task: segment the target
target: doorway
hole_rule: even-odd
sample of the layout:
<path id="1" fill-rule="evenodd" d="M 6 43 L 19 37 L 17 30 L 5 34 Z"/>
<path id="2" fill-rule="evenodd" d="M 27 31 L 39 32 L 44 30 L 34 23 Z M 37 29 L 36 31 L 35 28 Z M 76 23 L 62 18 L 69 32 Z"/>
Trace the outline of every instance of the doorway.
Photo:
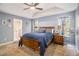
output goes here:
<path id="1" fill-rule="evenodd" d="M 13 22 L 13 27 L 14 37 L 14 41 L 18 41 L 22 35 L 22 20 L 18 19 L 14 19 Z"/>

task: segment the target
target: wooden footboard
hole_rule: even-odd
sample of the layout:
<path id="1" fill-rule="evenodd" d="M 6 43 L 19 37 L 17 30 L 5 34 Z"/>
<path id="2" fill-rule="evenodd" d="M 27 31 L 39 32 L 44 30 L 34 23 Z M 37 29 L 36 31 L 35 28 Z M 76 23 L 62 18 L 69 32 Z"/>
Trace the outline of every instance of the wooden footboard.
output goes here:
<path id="1" fill-rule="evenodd" d="M 32 39 L 21 37 L 21 39 L 19 43 L 21 43 L 18 45 L 22 45 L 23 43 L 23 45 L 33 49 L 35 51 L 39 51 L 40 49 L 39 50 L 40 44 L 40 42 L 38 40 Z"/>
<path id="2" fill-rule="evenodd" d="M 39 51 L 40 53 L 40 42 L 38 40 L 34 39 L 32 39 L 21 37 L 20 41 L 19 42 L 19 46 L 22 46 L 23 45 L 27 47 L 31 48 L 35 51 Z M 51 44 L 52 40 L 51 39 L 48 43 L 47 47 Z"/>

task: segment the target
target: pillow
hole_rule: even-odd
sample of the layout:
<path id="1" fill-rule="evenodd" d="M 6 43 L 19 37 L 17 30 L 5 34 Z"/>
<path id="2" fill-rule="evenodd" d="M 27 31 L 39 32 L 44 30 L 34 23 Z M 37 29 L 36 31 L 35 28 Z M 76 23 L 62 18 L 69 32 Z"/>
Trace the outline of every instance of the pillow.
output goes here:
<path id="1" fill-rule="evenodd" d="M 40 32 L 44 33 L 45 32 L 47 31 L 45 30 L 40 30 Z"/>
<path id="2" fill-rule="evenodd" d="M 44 33 L 47 31 L 45 30 L 40 30 L 36 32 Z"/>

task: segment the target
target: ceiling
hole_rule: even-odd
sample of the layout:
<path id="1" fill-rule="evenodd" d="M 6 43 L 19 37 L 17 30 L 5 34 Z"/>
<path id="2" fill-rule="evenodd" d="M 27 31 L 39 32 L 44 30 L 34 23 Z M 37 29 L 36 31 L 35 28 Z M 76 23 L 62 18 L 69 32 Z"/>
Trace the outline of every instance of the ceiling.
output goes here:
<path id="1" fill-rule="evenodd" d="M 75 10 L 77 8 L 77 4 L 75 3 L 40 3 L 37 7 L 43 8 L 43 10 L 42 11 L 38 10 L 35 9 L 35 10 L 30 9 L 26 10 L 23 9 L 29 7 L 23 3 L 0 3 L 0 11 L 3 12 L 15 15 L 24 17 L 29 18 L 37 18 L 45 16 L 53 15 L 61 13 L 69 12 Z M 28 4 L 29 4 L 29 3 L 28 2 Z"/>

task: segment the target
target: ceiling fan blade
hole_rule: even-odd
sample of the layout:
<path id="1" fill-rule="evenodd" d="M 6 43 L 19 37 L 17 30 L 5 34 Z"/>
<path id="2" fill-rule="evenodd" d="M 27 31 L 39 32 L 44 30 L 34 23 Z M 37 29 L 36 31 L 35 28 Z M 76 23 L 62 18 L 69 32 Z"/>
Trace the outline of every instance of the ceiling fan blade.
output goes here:
<path id="1" fill-rule="evenodd" d="M 35 8 L 39 10 L 43 10 L 43 8 Z"/>
<path id="2" fill-rule="evenodd" d="M 35 3 L 34 6 L 36 6 L 40 3 Z"/>
<path id="3" fill-rule="evenodd" d="M 30 6 L 32 6 L 26 3 L 23 4 Z"/>
<path id="4" fill-rule="evenodd" d="M 28 8 L 24 8 L 24 10 L 30 9 Z"/>

